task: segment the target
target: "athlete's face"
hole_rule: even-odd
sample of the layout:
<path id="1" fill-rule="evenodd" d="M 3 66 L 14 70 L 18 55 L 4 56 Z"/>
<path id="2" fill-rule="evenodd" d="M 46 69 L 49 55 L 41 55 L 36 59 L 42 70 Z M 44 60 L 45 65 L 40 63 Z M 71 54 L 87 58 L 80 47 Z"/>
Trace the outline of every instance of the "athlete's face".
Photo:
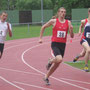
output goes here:
<path id="1" fill-rule="evenodd" d="M 58 13 L 59 16 L 63 18 L 64 18 L 66 14 L 66 10 L 64 9 L 60 9 Z"/>
<path id="2" fill-rule="evenodd" d="M 7 16 L 7 13 L 2 13 L 0 17 L 3 23 L 4 22 L 5 22 L 7 18 L 8 14 Z"/>

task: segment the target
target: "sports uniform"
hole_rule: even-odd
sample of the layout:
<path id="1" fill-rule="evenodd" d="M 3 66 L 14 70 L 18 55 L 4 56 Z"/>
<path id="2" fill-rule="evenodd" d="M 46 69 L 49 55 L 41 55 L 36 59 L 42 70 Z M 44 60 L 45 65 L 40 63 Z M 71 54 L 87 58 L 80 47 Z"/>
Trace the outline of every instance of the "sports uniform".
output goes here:
<path id="1" fill-rule="evenodd" d="M 90 22 L 89 24 L 87 19 L 85 19 L 84 31 L 82 35 L 82 37 L 80 43 L 82 44 L 84 42 L 88 42 L 88 43 L 90 47 Z"/>
<path id="2" fill-rule="evenodd" d="M 60 55 L 61 55 L 63 58 L 64 54 L 66 44 L 68 29 L 69 25 L 68 27 L 68 20 L 64 20 L 66 21 L 63 23 L 60 22 L 59 19 L 56 19 L 56 24 L 53 28 L 52 34 L 53 32 L 52 36 L 52 40 L 51 47 L 55 56 Z"/>
<path id="3" fill-rule="evenodd" d="M 0 49 L 1 55 L 2 55 L 4 47 L 4 43 L 6 38 L 6 35 L 8 31 L 9 30 L 7 29 L 12 30 L 11 28 L 11 24 L 6 22 L 1 22 L 1 19 L 0 22 Z"/>

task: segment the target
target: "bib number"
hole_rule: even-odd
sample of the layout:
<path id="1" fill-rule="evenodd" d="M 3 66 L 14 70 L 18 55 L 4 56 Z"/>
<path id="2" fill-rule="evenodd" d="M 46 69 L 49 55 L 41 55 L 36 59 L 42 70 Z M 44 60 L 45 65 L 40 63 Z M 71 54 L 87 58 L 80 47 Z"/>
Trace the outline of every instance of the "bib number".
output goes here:
<path id="1" fill-rule="evenodd" d="M 66 34 L 66 32 L 64 31 L 57 31 L 57 37 L 60 38 L 65 38 Z"/>
<path id="2" fill-rule="evenodd" d="M 90 38 L 90 32 L 87 32 L 86 35 L 87 38 Z"/>
<path id="3" fill-rule="evenodd" d="M 0 30 L 0 36 L 5 36 L 5 34 L 3 30 Z"/>

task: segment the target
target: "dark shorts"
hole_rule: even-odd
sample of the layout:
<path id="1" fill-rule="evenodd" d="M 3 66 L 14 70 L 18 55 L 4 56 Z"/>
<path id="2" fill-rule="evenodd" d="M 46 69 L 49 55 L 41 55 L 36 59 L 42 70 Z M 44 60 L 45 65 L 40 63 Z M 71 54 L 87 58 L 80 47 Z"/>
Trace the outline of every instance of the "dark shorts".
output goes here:
<path id="1" fill-rule="evenodd" d="M 0 43 L 0 48 L 1 56 L 3 54 L 4 44 L 2 43 Z"/>
<path id="2" fill-rule="evenodd" d="M 64 43 L 52 42 L 51 45 L 51 47 L 53 51 L 54 56 L 61 55 L 63 58 L 64 54 L 66 45 L 66 43 Z"/>
<path id="3" fill-rule="evenodd" d="M 90 47 L 90 39 L 82 39 L 80 42 L 81 46 L 83 42 L 87 42 Z"/>

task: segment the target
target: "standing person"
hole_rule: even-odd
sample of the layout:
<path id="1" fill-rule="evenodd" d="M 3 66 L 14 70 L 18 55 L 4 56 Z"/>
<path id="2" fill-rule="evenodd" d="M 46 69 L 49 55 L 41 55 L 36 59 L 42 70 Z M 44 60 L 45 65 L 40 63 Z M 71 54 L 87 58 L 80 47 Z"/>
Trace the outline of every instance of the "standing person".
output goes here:
<path id="1" fill-rule="evenodd" d="M 11 24 L 7 22 L 6 22 L 8 15 L 6 12 L 2 12 L 0 15 L 0 59 L 2 56 L 4 47 L 4 43 L 6 36 L 7 32 L 9 32 L 9 35 L 11 38 L 12 34 L 12 30 L 11 32 L 12 28 L 11 30 Z"/>
<path id="2" fill-rule="evenodd" d="M 85 64 L 84 71 L 88 72 L 89 71 L 88 66 L 88 62 L 90 54 L 90 7 L 88 10 L 88 18 L 87 18 L 83 20 L 81 20 L 81 24 L 79 30 L 79 34 L 81 34 L 82 30 L 83 26 L 84 27 L 84 31 L 82 35 L 82 37 L 80 43 L 83 47 L 84 48 L 82 52 L 81 51 L 80 55 L 76 56 L 73 61 L 75 62 L 76 61 L 81 57 L 85 56 Z"/>
<path id="3" fill-rule="evenodd" d="M 74 37 L 73 30 L 73 26 L 72 26 L 70 21 L 65 19 L 66 11 L 67 10 L 63 7 L 61 7 L 60 9 L 59 7 L 56 18 L 54 17 L 56 19 L 52 19 L 50 20 L 45 24 L 41 27 L 40 38 L 39 43 L 42 43 L 43 42 L 42 39 L 43 34 L 45 29 L 46 28 L 52 25 L 53 26 L 52 37 L 51 47 L 53 51 L 55 58 L 50 59 L 48 63 L 46 68 L 47 68 L 48 71 L 46 75 L 45 76 L 44 80 L 48 86 L 49 84 L 49 79 L 48 79 L 51 75 L 57 68 L 62 61 L 63 59 L 65 49 L 66 45 L 66 42 L 68 30 L 69 30 L 69 32 L 72 39 Z"/>

